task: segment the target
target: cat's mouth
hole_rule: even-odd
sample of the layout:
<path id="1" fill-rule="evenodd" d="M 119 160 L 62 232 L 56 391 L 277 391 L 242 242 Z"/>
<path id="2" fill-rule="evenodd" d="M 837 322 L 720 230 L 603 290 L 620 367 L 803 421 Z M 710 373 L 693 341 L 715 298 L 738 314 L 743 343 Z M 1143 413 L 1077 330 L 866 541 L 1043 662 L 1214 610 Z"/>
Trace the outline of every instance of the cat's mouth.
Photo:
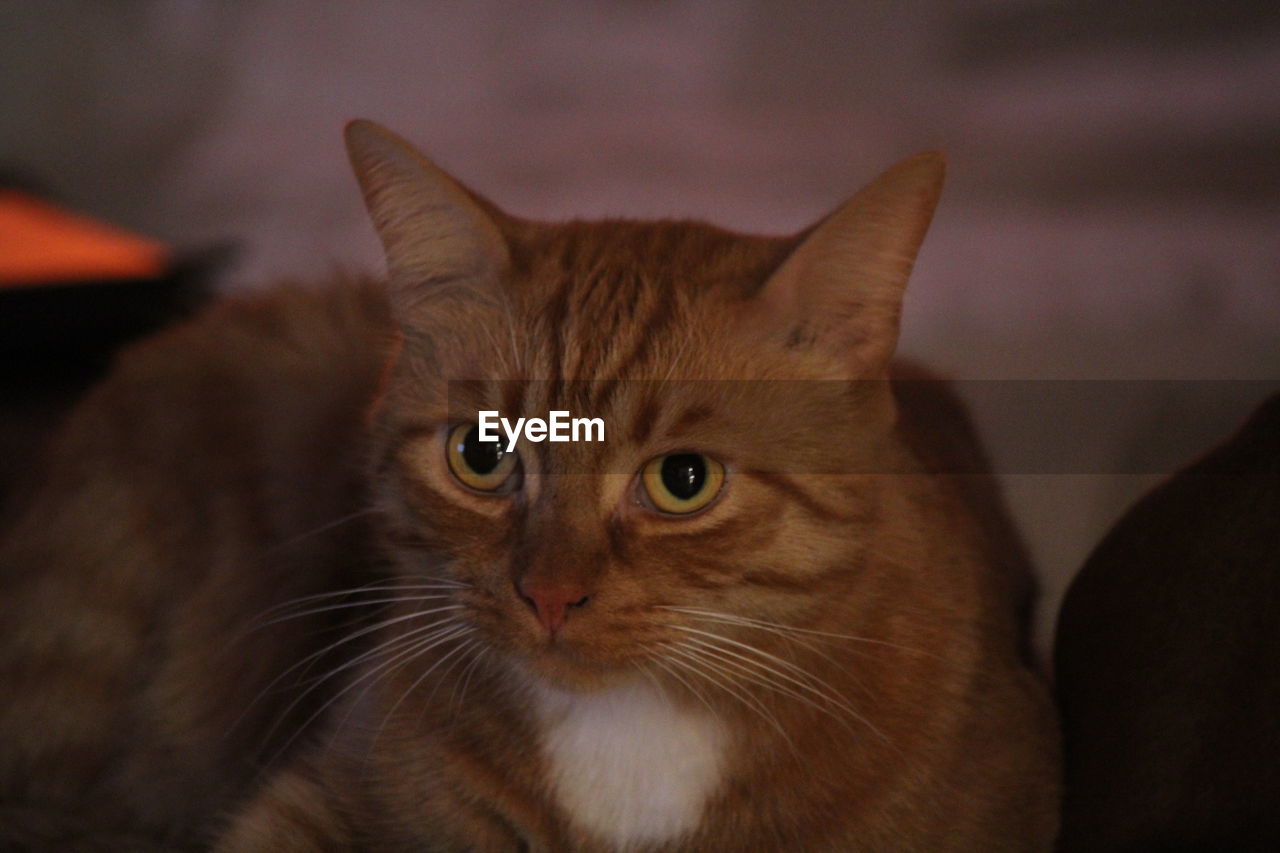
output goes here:
<path id="1" fill-rule="evenodd" d="M 531 674 L 543 681 L 566 690 L 578 692 L 587 692 L 613 686 L 634 679 L 636 669 L 626 662 L 608 660 L 595 653 L 584 642 L 564 641 L 561 637 L 553 642 L 544 643 L 529 649 L 520 656 L 523 667 Z"/>

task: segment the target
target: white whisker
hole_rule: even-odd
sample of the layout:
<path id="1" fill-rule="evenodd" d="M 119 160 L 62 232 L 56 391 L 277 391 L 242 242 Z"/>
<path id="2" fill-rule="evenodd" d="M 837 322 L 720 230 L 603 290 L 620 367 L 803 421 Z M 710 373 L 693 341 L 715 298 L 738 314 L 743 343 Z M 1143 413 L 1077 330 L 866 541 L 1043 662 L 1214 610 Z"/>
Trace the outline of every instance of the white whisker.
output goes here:
<path id="1" fill-rule="evenodd" d="M 350 602 L 307 609 L 298 612 L 280 616 L 255 626 L 254 631 L 260 630 L 274 624 L 311 615 L 338 610 L 364 607 L 390 603 L 436 600 L 446 600 L 452 597 L 447 595 L 420 595 L 418 596 L 403 596 L 391 598 L 384 598 L 355 602 Z"/>
<path id="2" fill-rule="evenodd" d="M 470 630 L 468 626 L 457 622 L 458 627 L 445 628 L 412 644 L 407 648 L 352 681 L 328 700 L 302 723 L 297 732 L 286 741 L 277 754 L 282 752 L 320 716 L 332 705 L 357 686 L 365 682 L 369 682 L 359 696 L 363 696 L 382 677 L 390 673 L 393 669 L 408 663 L 431 648 Z M 347 713 L 339 723 L 334 726 L 330 746 L 349 718 L 350 714 L 359 702 L 353 702 Z"/>
<path id="3" fill-rule="evenodd" d="M 294 536 L 273 545 L 261 552 L 261 556 L 265 557 L 308 539 L 353 521 L 378 512 L 378 507 L 370 507 L 346 515 Z"/>
<path id="4" fill-rule="evenodd" d="M 464 707 L 465 697 L 472 677 L 489 649 L 478 640 L 474 640 L 471 645 L 475 651 L 470 662 L 460 675 L 461 687 L 460 691 L 456 682 L 454 690 L 458 692 L 456 698 L 451 694 L 450 703 L 456 715 L 458 709 Z"/>
<path id="5" fill-rule="evenodd" d="M 413 682 L 401 695 L 386 713 L 383 718 L 374 737 L 370 743 L 371 750 L 380 737 L 383 730 L 400 706 L 417 687 L 434 671 L 441 665 L 469 645 L 464 643 L 441 656 L 416 678 Z M 462 627 L 434 641 L 424 647 L 415 650 L 412 658 L 416 659 L 431 649 L 450 641 L 463 637 L 474 632 L 475 628 L 466 624 Z"/>
<path id="6" fill-rule="evenodd" d="M 677 611 L 693 616 L 697 619 L 757 629 L 777 636 L 788 642 L 799 646 L 819 656 L 836 667 L 842 666 L 836 659 L 812 642 L 803 637 L 792 636 L 792 632 L 781 626 L 765 625 L 731 614 L 713 614 L 709 611 L 693 613 L 687 610 Z M 674 610 L 674 608 L 664 607 L 662 609 Z"/>
<path id="7" fill-rule="evenodd" d="M 888 641 L 861 636 L 828 632 L 802 628 L 739 615 L 659 604 L 656 608 L 714 620 L 778 631 L 832 639 L 837 639 L 888 647 L 912 653 L 941 659 L 938 655 L 927 651 L 904 646 Z"/>
<path id="8" fill-rule="evenodd" d="M 420 626 L 366 651 L 352 659 L 341 664 L 322 676 L 316 677 L 313 682 L 322 681 L 373 658 L 380 657 L 404 648 L 409 645 L 431 639 L 434 634 L 425 638 L 421 635 L 435 631 L 441 633 L 451 629 L 444 626 L 460 624 L 454 617 L 446 617 L 424 626 Z"/>
<path id="9" fill-rule="evenodd" d="M 785 736 L 785 731 L 776 717 L 759 698 L 754 696 L 747 690 L 736 672 L 729 669 L 712 658 L 682 642 L 668 647 L 669 651 L 684 658 L 701 668 L 700 674 L 706 679 L 727 692 L 749 707 L 753 707 L 781 733 Z M 679 662 L 671 658 L 673 663 Z M 743 688 L 741 693 L 738 688 Z"/>
<path id="10" fill-rule="evenodd" d="M 399 584 L 382 579 L 362 586 L 302 596 L 273 605 L 258 613 L 249 620 L 249 624 L 268 616 L 276 611 L 327 599 L 340 598 L 369 593 L 432 590 L 457 590 L 469 588 L 469 585 L 455 584 L 442 581 L 430 584 Z"/>
<path id="11" fill-rule="evenodd" d="M 269 694 L 283 679 L 301 667 L 306 667 L 341 646 L 374 632 L 398 623 L 436 613 L 463 609 L 464 605 L 459 604 L 427 609 L 383 620 L 351 633 L 294 663 L 278 675 L 261 690 L 232 724 L 232 730 L 241 723 L 250 710 L 265 696 Z M 294 701 L 284 713 L 288 713 L 298 700 Z"/>
<path id="12" fill-rule="evenodd" d="M 688 641 L 702 647 L 740 660 L 750 665 L 764 670 L 776 677 L 787 681 L 845 712 L 866 726 L 884 741 L 889 742 L 883 733 L 855 709 L 846 698 L 827 682 L 791 662 L 753 646 L 719 635 L 684 626 L 675 626 L 680 630 L 700 635 L 712 641 L 708 642 L 695 639 Z M 763 662 L 743 655 L 716 643 L 726 643 L 781 665 L 809 681 L 800 680 Z M 831 710 L 815 704 L 816 708 L 835 717 Z"/>
<path id="13" fill-rule="evenodd" d="M 851 731 L 852 727 L 846 719 L 833 712 L 831 708 L 821 704 L 777 680 L 780 674 L 764 665 L 728 651 L 715 648 L 711 645 L 695 641 L 692 648 L 736 672 L 753 683 L 794 699 L 831 717 Z M 856 717 L 857 713 L 847 708 L 840 708 Z M 825 701 L 835 704 L 833 700 L 824 697 Z M 752 667 L 759 667 L 763 672 L 758 671 Z"/>
<path id="14" fill-rule="evenodd" d="M 692 674 L 700 675 L 703 679 L 718 687 L 749 709 L 756 713 L 779 733 L 794 754 L 798 753 L 790 737 L 775 715 L 758 699 L 752 696 L 749 691 L 738 689 L 737 682 L 731 671 L 682 644 L 668 646 L 668 650 L 684 659 L 668 658 L 668 662 L 682 667 Z"/>
<path id="15" fill-rule="evenodd" d="M 640 671 L 650 683 L 661 698 L 668 709 L 674 709 L 674 705 L 667 691 L 650 670 L 647 666 L 642 665 L 638 667 Z"/>
<path id="16" fill-rule="evenodd" d="M 346 643 L 395 624 L 432 614 L 463 609 L 464 605 L 460 604 L 431 608 L 383 620 L 352 633 L 320 650 L 309 655 L 283 672 L 280 677 L 284 676 L 298 667 L 308 662 L 319 658 Z"/>
<path id="17" fill-rule="evenodd" d="M 669 663 L 674 665 L 674 661 L 669 661 L 664 662 L 662 658 L 656 657 L 652 657 L 651 662 L 660 667 L 665 672 L 681 684 L 709 710 L 713 716 L 716 715 L 716 710 L 700 691 L 695 688 L 685 679 L 666 664 Z"/>
<path id="18" fill-rule="evenodd" d="M 454 626 L 462 624 L 451 618 L 447 618 L 419 628 L 381 644 L 311 680 L 309 686 L 292 701 L 277 717 L 277 723 L 268 731 L 268 738 L 278 726 L 301 701 L 321 684 L 348 670 L 375 658 L 392 655 L 391 661 L 385 662 L 375 669 L 379 669 L 401 657 L 407 647 L 417 648 L 419 645 L 429 643 L 442 635 L 454 630 Z M 367 676 L 362 676 L 356 680 L 357 684 Z"/>

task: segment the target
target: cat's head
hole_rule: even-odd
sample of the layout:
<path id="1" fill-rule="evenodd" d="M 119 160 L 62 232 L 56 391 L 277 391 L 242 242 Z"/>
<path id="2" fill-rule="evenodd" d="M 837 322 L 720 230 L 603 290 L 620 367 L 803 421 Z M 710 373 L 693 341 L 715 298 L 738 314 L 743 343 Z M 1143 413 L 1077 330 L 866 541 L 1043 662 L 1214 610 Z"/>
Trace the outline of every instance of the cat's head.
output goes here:
<path id="1" fill-rule="evenodd" d="M 734 619 L 798 625 L 851 592 L 857 560 L 875 512 L 873 495 L 849 477 L 818 476 L 836 455 L 875 455 L 893 440 L 893 404 L 885 382 L 895 343 L 904 286 L 940 193 L 942 157 L 923 154 L 896 166 L 801 236 L 782 238 L 747 236 L 692 222 L 535 223 L 511 217 L 453 180 L 397 137 L 365 121 L 347 129 L 348 150 L 388 261 L 393 309 L 403 340 L 379 409 L 381 497 L 403 577 L 446 586 L 444 612 L 472 638 L 556 683 L 584 687 L 629 677 L 654 656 L 699 640 L 699 630 L 734 631 Z M 478 438 L 479 412 L 496 410 L 504 419 L 545 418 L 556 409 L 604 423 L 604 442 L 518 442 L 510 453 Z"/>

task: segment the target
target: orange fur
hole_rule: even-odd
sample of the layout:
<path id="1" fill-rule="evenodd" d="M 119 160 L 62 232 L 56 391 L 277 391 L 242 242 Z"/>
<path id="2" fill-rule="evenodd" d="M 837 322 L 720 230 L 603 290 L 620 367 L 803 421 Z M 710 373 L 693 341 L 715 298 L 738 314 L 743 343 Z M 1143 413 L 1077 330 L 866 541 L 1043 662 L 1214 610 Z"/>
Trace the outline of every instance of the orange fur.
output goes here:
<path id="1" fill-rule="evenodd" d="M 56 601 L 83 584 L 86 561 L 115 589 L 104 602 L 78 604 L 77 620 L 138 612 L 139 626 L 121 628 L 120 660 L 152 656 L 142 679 L 155 698 L 142 704 L 109 686 L 97 706 L 136 721 L 123 748 L 141 757 L 128 786 L 85 786 L 121 826 L 209 831 L 250 792 L 243 742 L 212 744 L 209 733 L 264 692 L 245 730 L 281 767 L 226 825 L 220 850 L 1049 850 L 1057 822 L 1057 735 L 1045 692 L 1023 657 L 1027 571 L 993 491 L 939 471 L 936 453 L 981 456 L 964 419 L 937 391 L 894 395 L 888 377 L 902 290 L 940 189 L 941 160 L 930 155 L 902 164 L 802 238 L 750 238 L 691 222 L 533 224 L 506 216 L 377 127 L 359 122 L 348 131 L 353 160 L 390 259 L 390 320 L 377 293 L 340 288 L 323 297 L 315 361 L 276 345 L 300 315 L 273 302 L 211 316 L 136 351 L 80 411 L 60 443 L 66 462 L 16 536 L 14 566 L 55 565 L 47 581 L 16 582 L 30 611 L 42 584 Z M 559 408 L 606 419 L 606 443 L 522 447 L 523 485 L 508 494 L 479 494 L 458 484 L 445 463 L 444 436 L 450 424 L 481 407 L 534 416 Z M 302 674 L 330 673 L 311 693 L 294 681 L 273 692 L 270 677 L 344 635 L 312 636 L 288 620 L 220 666 L 212 661 L 233 626 L 282 601 L 349 588 L 346 613 L 381 621 Z M 706 510 L 682 519 L 655 514 L 636 500 L 636 472 L 653 456 L 690 449 L 716 457 L 727 469 L 724 491 Z M 550 637 L 519 592 L 529 578 L 570 584 L 591 594 Z M 168 771 L 157 746 L 202 769 L 203 779 L 171 784 L 176 806 L 146 787 Z M 296 540 L 295 535 L 358 508 L 367 482 L 376 523 Z M 136 493 L 106 497 L 74 472 L 100 464 Z M 404 335 L 368 430 L 361 420 L 396 332 Z M 216 355 L 212 343 L 261 315 L 252 348 Z M 270 388 L 292 389 L 331 370 L 335 382 L 273 408 Z M 366 453 L 368 480 L 327 477 L 323 465 Z M 295 480 L 272 480 L 264 451 L 304 459 Z M 106 632 L 105 621 L 77 660 L 48 664 L 78 680 Z M 129 422 L 137 451 L 98 446 L 98 434 Z M 41 751 L 0 766 L 0 781 L 15 790 L 10 769 L 50 767 Z M 173 378 L 139 401 L 128 390 L 171 363 Z M 32 635 L 65 648 L 73 629 L 32 627 Z M 35 720 L 35 712 L 0 722 L 5 740 Z M 243 418 L 208 446 L 198 441 L 224 418 Z M 22 684 L 34 698 L 54 681 L 36 671 Z M 272 525 L 276 508 L 303 506 L 306 516 Z M 84 539 L 93 559 L 74 558 L 70 540 Z M 383 553 L 386 564 L 369 566 L 351 554 Z M 631 743 L 628 726 L 653 732 L 650 742 Z M 147 418 L 182 405 L 191 417 Z M 58 524 L 57 543 L 32 530 Z M 258 504 L 266 480 L 282 491 Z M 103 545 L 108 528 L 129 541 Z M 283 442 L 253 447 L 259 433 Z M 207 524 L 217 533 L 183 540 Z"/>

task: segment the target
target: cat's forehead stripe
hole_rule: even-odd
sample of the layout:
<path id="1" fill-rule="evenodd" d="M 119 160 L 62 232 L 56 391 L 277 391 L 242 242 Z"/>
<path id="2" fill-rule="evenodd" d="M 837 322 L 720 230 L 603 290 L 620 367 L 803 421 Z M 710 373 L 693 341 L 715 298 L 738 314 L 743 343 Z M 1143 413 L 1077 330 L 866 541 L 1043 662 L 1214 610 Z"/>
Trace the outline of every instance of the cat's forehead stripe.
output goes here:
<path id="1" fill-rule="evenodd" d="M 548 232 L 538 232 L 521 253 L 516 286 L 531 302 L 539 364 L 546 376 L 585 379 L 632 378 L 656 371 L 673 338 L 690 333 L 683 325 L 697 315 L 691 304 L 712 290 L 727 299 L 739 299 L 754 290 L 790 249 L 791 239 L 741 237 L 704 224 L 685 222 L 600 222 L 567 224 Z"/>

